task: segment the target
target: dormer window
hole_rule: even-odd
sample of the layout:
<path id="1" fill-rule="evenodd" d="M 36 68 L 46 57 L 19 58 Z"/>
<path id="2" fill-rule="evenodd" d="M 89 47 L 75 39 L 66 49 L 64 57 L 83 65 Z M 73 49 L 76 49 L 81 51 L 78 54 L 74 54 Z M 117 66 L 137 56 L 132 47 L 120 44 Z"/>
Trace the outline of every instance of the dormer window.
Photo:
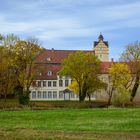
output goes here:
<path id="1" fill-rule="evenodd" d="M 51 61 L 51 58 L 49 57 L 47 57 L 47 61 Z"/>
<path id="2" fill-rule="evenodd" d="M 52 76 L 52 71 L 48 71 L 47 75 L 50 76 Z"/>

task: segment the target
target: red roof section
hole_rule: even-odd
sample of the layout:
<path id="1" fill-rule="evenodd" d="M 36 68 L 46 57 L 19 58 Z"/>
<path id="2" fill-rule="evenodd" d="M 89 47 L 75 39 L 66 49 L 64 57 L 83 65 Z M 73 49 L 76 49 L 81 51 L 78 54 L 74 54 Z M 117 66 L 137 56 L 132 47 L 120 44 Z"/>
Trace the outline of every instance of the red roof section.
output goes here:
<path id="1" fill-rule="evenodd" d="M 62 61 L 66 58 L 71 54 L 77 52 L 76 50 L 57 50 L 51 49 L 53 50 L 44 50 L 44 51 L 40 53 L 41 54 L 37 56 L 36 61 L 36 62 L 41 64 L 39 65 L 43 67 L 43 69 L 41 73 L 42 74 L 38 76 L 37 80 L 56 80 L 57 78 L 57 74 L 61 69 L 61 65 Z M 104 74 L 108 73 L 108 68 L 112 66 L 110 65 L 114 62 L 101 62 L 101 73 L 105 73 Z M 86 53 L 91 53 L 95 54 L 94 51 L 82 51 Z M 48 76 L 48 71 L 52 71 L 52 75 L 50 76 Z"/>
<path id="2" fill-rule="evenodd" d="M 83 50 L 56 50 L 52 49 L 50 50 L 45 50 L 37 57 L 36 61 L 40 62 L 55 63 L 62 63 L 62 61 L 70 55 L 70 54 L 75 53 L 78 51 L 82 51 Z M 93 50 L 89 51 L 91 50 L 87 50 L 82 52 L 88 53 L 92 53 L 95 54 Z"/>

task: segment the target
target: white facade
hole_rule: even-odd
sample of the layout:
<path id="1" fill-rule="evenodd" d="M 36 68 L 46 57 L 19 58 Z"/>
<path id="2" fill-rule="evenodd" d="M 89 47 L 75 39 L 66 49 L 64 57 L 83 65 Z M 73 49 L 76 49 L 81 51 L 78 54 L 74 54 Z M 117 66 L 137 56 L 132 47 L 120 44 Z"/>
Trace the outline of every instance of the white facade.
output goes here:
<path id="1" fill-rule="evenodd" d="M 70 85 L 72 81 L 71 78 L 67 77 L 61 77 L 57 76 L 57 80 L 36 80 L 36 83 L 37 87 L 32 87 L 30 88 L 31 92 L 30 96 L 30 100 L 77 100 L 79 99 L 77 94 L 72 93 L 68 93 L 64 94 L 63 92 L 66 88 L 67 90 L 68 85 Z"/>

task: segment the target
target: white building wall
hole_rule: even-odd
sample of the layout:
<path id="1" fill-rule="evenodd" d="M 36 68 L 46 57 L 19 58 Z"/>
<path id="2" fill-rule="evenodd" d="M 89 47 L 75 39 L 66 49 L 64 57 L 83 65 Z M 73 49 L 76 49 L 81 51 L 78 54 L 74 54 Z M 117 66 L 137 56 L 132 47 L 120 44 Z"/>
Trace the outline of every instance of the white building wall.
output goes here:
<path id="1" fill-rule="evenodd" d="M 64 100 L 64 95 L 63 91 L 68 88 L 67 87 L 65 84 L 65 80 L 68 80 L 69 86 L 71 83 L 71 78 L 67 77 L 68 78 L 64 77 L 61 77 L 57 76 L 57 80 L 36 80 L 36 85 L 38 85 L 38 82 L 41 82 L 41 86 L 39 87 L 32 87 L 30 88 L 31 92 L 30 96 L 30 100 L 49 100 L 47 101 L 52 100 Z M 77 100 L 79 99 L 77 95 L 73 93 L 70 93 L 70 99 L 73 100 Z M 62 80 L 62 84 L 63 83 L 61 87 L 59 84 L 59 80 Z M 43 81 L 46 82 L 46 86 L 43 86 Z M 53 85 L 53 82 L 56 82 L 56 86 Z M 51 81 L 51 86 L 48 85 L 48 83 L 50 83 Z"/>

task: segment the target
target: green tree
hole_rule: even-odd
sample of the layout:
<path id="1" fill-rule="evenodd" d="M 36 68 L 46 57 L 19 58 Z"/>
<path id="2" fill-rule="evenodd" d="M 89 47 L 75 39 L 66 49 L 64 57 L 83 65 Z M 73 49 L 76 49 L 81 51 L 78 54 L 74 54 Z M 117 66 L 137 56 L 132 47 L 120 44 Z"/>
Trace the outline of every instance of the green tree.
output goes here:
<path id="1" fill-rule="evenodd" d="M 60 75 L 69 76 L 74 80 L 77 82 L 79 95 L 79 101 L 84 101 L 84 100 L 86 96 L 88 91 L 90 91 L 90 87 L 89 82 L 90 81 L 92 82 L 93 81 L 97 78 L 100 72 L 100 62 L 98 58 L 92 53 L 88 53 L 80 52 L 80 51 L 69 55 L 68 58 L 63 61 L 62 65 L 62 69 L 59 73 Z M 96 88 L 96 85 L 95 86 Z"/>
<path id="2" fill-rule="evenodd" d="M 140 80 L 140 44 L 139 42 L 135 42 L 135 43 L 130 44 L 126 47 L 125 51 L 121 54 L 120 60 L 123 61 L 128 62 L 131 69 L 131 73 L 133 73 L 134 74 L 133 79 L 134 85 L 132 89 L 131 97 L 130 101 L 131 100 L 132 102 L 136 94 L 137 90 L 139 86 Z"/>
<path id="3" fill-rule="evenodd" d="M 110 80 L 109 78 L 108 88 L 107 92 L 109 96 L 108 103 L 109 105 L 111 102 L 112 96 L 115 90 L 118 90 L 124 88 L 122 89 L 127 89 L 129 86 L 131 77 L 130 70 L 129 70 L 127 65 L 122 63 L 114 63 L 109 70 L 109 76 Z"/>

